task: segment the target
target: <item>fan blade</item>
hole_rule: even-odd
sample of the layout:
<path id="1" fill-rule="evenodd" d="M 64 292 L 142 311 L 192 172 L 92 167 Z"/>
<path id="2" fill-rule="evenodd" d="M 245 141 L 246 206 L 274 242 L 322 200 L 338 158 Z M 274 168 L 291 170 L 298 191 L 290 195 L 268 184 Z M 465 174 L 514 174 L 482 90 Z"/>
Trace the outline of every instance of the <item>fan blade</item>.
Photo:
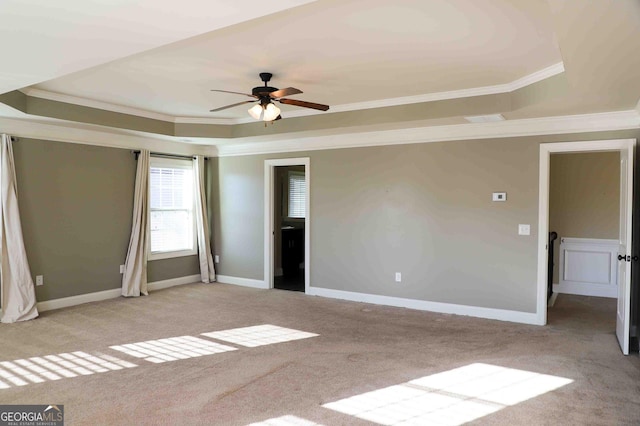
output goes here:
<path id="1" fill-rule="evenodd" d="M 280 103 L 287 104 L 302 107 L 315 109 L 325 111 L 329 110 L 330 106 L 321 104 L 297 100 L 289 99 L 280 99 L 278 100 Z"/>
<path id="2" fill-rule="evenodd" d="M 218 92 L 234 94 L 242 95 L 254 98 L 258 98 L 257 97 L 251 94 L 248 94 L 239 92 L 229 91 L 223 90 L 211 89 L 211 91 Z"/>
<path id="3" fill-rule="evenodd" d="M 273 92 L 269 93 L 269 96 L 274 99 L 277 98 L 303 93 L 301 90 L 291 87 L 288 88 L 280 89 Z"/>
<path id="4" fill-rule="evenodd" d="M 216 112 L 220 111 L 237 106 L 249 103 L 257 102 L 259 100 L 248 100 L 250 101 L 245 101 L 229 105 L 225 106 L 215 109 L 210 110 L 210 112 Z"/>

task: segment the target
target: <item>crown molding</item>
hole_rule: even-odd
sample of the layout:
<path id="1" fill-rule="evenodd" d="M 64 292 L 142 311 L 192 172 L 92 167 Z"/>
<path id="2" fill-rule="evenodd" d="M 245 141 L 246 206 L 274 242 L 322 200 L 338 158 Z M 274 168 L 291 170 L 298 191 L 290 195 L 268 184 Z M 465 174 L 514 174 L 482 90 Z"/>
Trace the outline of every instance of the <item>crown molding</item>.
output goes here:
<path id="1" fill-rule="evenodd" d="M 152 137 L 141 134 L 113 131 L 109 128 L 97 126 L 80 125 L 70 122 L 54 122 L 46 123 L 28 119 L 10 118 L 0 117 L 0 128 L 3 132 L 19 138 L 29 138 L 90 145 L 129 149 L 146 149 L 164 153 L 186 155 L 198 155 L 217 156 L 217 150 L 215 146 L 181 142 L 179 138 L 163 137 Z"/>
<path id="2" fill-rule="evenodd" d="M 239 124 L 245 122 L 251 122 L 256 121 L 249 117 L 246 119 L 226 119 L 218 118 L 196 117 L 171 117 L 171 121 L 177 124 L 195 124 L 218 125 L 230 125 Z"/>
<path id="3" fill-rule="evenodd" d="M 560 62 L 508 83 L 465 89 L 378 100 L 331 106 L 330 113 L 336 113 L 420 103 L 506 93 L 511 92 L 554 76 L 564 72 L 564 64 Z M 57 93 L 34 88 L 23 88 L 22 92 L 29 96 L 99 109 L 119 113 L 180 124 L 204 124 L 227 125 L 242 124 L 256 121 L 249 117 L 236 119 L 227 119 L 203 117 L 179 117 L 90 99 Z M 301 109 L 286 112 L 287 118 L 291 118 L 322 114 L 323 112 L 307 109 Z"/>
<path id="4" fill-rule="evenodd" d="M 172 122 L 174 118 L 173 116 L 125 106 L 91 99 L 58 93 L 35 88 L 26 88 L 19 90 L 28 96 L 43 99 L 72 104 L 114 112 L 142 117 L 152 119 Z"/>
<path id="5" fill-rule="evenodd" d="M 27 88 L 19 90 L 28 96 L 60 102 L 72 104 L 109 111 L 112 112 L 130 115 L 157 120 L 175 123 L 202 124 L 215 124 L 228 125 L 237 124 L 238 120 L 232 119 L 201 118 L 197 117 L 175 117 L 171 115 L 164 114 L 141 109 L 114 104 L 91 99 L 57 93 L 34 88 Z"/>
<path id="6" fill-rule="evenodd" d="M 512 82 L 505 85 L 509 89 L 506 91 L 511 92 L 541 81 L 545 80 L 559 74 L 563 73 L 565 70 L 563 61 L 550 66 L 525 76 Z"/>
<path id="7" fill-rule="evenodd" d="M 318 136 L 304 136 L 299 133 L 295 134 L 239 139 L 188 138 L 163 136 L 152 136 L 139 132 L 114 131 L 112 128 L 59 121 L 43 122 L 31 119 L 0 117 L 0 129 L 5 133 L 19 137 L 128 149 L 148 149 L 158 152 L 187 155 L 202 155 L 220 157 L 280 153 L 387 145 L 439 142 L 459 140 L 478 140 L 490 138 L 516 137 L 640 129 L 640 111 L 634 109 L 628 111 L 513 120 L 485 123 L 474 123 L 377 131 L 368 131 Z"/>
<path id="8" fill-rule="evenodd" d="M 504 84 L 449 91 L 432 93 L 413 96 L 393 98 L 332 106 L 330 112 L 344 112 L 367 109 L 379 108 L 411 104 L 447 100 L 512 92 L 527 86 L 544 80 L 564 72 L 564 65 L 562 61 L 509 83 Z M 315 115 L 321 113 L 313 110 L 297 110 L 287 112 L 287 118 Z"/>
<path id="9" fill-rule="evenodd" d="M 519 137 L 621 130 L 636 129 L 640 128 L 640 114 L 635 110 L 617 112 L 512 120 L 499 122 L 479 123 L 439 126 L 321 136 L 298 137 L 288 134 L 289 140 L 266 140 L 257 138 L 250 142 L 219 145 L 217 148 L 219 157 L 294 152 L 387 145 L 394 145 L 462 140 L 476 140 L 492 138 Z"/>

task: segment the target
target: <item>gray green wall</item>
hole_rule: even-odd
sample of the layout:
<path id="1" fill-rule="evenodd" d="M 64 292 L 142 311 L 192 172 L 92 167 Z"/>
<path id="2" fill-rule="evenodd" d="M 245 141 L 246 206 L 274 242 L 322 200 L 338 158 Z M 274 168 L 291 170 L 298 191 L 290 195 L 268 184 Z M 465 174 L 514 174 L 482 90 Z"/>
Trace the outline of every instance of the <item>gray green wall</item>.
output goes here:
<path id="1" fill-rule="evenodd" d="M 217 253 L 222 257 L 217 271 L 222 275 L 263 280 L 263 199 L 264 159 L 310 156 L 311 196 L 311 286 L 323 288 L 534 313 L 536 307 L 539 143 L 640 137 L 638 130 L 616 132 L 434 143 L 218 158 L 219 181 L 212 194 L 219 204 L 218 220 L 214 220 Z M 507 192 L 508 200 L 504 203 L 490 202 L 493 191 Z M 519 223 L 531 224 L 531 236 L 518 236 L 517 231 Z M 394 283 L 394 272 L 402 272 L 402 283 Z"/>
<path id="2" fill-rule="evenodd" d="M 559 249 L 560 239 L 565 237 L 605 239 L 617 239 L 619 235 L 620 196 L 620 152 L 599 152 L 596 153 L 551 154 L 550 169 L 549 221 L 549 229 L 558 233 L 558 239 L 555 243 L 554 258 L 554 283 L 559 283 Z"/>
<path id="3" fill-rule="evenodd" d="M 44 275 L 44 286 L 36 287 L 37 301 L 43 301 L 118 288 L 122 285 L 118 266 L 123 264 L 127 253 L 131 224 L 136 161 L 130 150 L 22 138 L 14 144 L 14 152 L 19 204 L 27 254 L 33 276 Z M 191 275 L 199 273 L 196 255 L 188 257 L 148 262 L 149 282 Z"/>
<path id="4" fill-rule="evenodd" d="M 456 304 L 531 312 L 535 310 L 539 143 L 551 142 L 640 137 L 640 131 L 614 132 L 420 144 L 216 158 L 207 161 L 210 216 L 213 238 L 213 251 L 222 257 L 216 271 L 221 275 L 263 280 L 263 199 L 264 159 L 308 156 L 311 160 L 311 286 Z M 26 247 L 33 275 L 44 275 L 45 285 L 37 288 L 38 301 L 43 301 L 121 287 L 118 266 L 124 262 L 130 233 L 135 161 L 129 150 L 21 138 L 14 146 L 20 205 Z M 197 256 L 149 262 L 149 281 L 155 281 L 198 274 Z M 507 191 L 507 203 L 491 203 L 492 191 Z M 518 223 L 531 223 L 532 236 L 517 236 Z M 395 284 L 393 274 L 402 271 L 404 281 Z"/>

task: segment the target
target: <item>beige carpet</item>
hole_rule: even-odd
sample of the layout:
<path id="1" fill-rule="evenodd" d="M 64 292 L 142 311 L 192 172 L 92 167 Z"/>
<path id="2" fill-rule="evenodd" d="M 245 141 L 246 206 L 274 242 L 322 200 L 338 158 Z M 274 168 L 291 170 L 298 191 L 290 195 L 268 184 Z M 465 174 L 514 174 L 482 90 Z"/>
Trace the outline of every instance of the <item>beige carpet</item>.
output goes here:
<path id="1" fill-rule="evenodd" d="M 0 324 L 0 404 L 64 404 L 67 425 L 164 424 L 189 425 L 240 425 L 280 418 L 271 424 L 297 424 L 353 425 L 366 424 L 381 408 L 354 407 L 353 412 L 361 418 L 322 405 L 396 385 L 382 398 L 369 394 L 379 405 L 390 404 L 401 391 L 420 395 L 423 411 L 434 401 L 457 401 L 458 418 L 445 410 L 441 424 L 459 424 L 470 419 L 476 424 L 577 424 L 640 424 L 640 360 L 637 355 L 622 356 L 615 338 L 615 300 L 561 295 L 549 313 L 549 326 L 541 327 L 332 300 L 279 290 L 256 290 L 221 284 L 192 284 L 159 291 L 137 299 L 116 299 L 43 313 L 39 319 L 20 324 Z M 515 390 L 506 389 L 508 403 L 481 393 L 471 396 L 474 383 L 462 381 L 457 388 L 430 388 L 435 380 L 484 365 L 500 371 L 562 382 L 554 389 L 526 397 L 533 386 L 519 386 L 526 398 L 514 403 Z M 201 335 L 207 333 L 266 324 L 313 333 L 319 336 L 253 347 Z M 430 424 L 419 418 L 426 413 L 406 414 L 416 409 L 408 399 L 390 408 L 417 424 Z M 173 344 L 190 349 L 172 357 L 166 347 Z M 490 408 L 491 414 L 473 414 L 473 407 Z M 374 416 L 381 425 L 395 421 Z M 426 377 L 429 384 L 407 382 Z M 162 364 L 152 353 L 168 358 Z M 123 344 L 155 341 L 127 347 Z M 162 340 L 187 335 L 183 340 Z M 268 343 L 263 339 L 243 344 Z"/>

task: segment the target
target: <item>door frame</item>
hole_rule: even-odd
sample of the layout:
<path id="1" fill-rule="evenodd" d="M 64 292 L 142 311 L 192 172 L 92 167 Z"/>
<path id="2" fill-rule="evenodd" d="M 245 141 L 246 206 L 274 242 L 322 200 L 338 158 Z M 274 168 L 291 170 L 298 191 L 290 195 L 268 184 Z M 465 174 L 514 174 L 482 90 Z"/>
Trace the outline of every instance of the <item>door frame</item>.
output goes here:
<path id="1" fill-rule="evenodd" d="M 274 214 L 274 196 L 275 168 L 279 166 L 305 166 L 306 204 L 305 231 L 304 233 L 305 243 L 304 263 L 305 267 L 304 279 L 305 281 L 305 293 L 309 293 L 310 281 L 310 235 L 311 223 L 310 202 L 311 198 L 310 183 L 311 178 L 310 169 L 310 157 L 302 157 L 298 158 L 289 158 L 265 160 L 264 167 L 264 280 L 267 288 L 272 289 L 274 284 L 274 226 L 273 222 Z"/>
<path id="2" fill-rule="evenodd" d="M 536 315 L 538 324 L 547 325 L 547 268 L 548 264 L 547 251 L 549 226 L 550 154 L 555 153 L 573 153 L 607 151 L 627 151 L 629 160 L 628 174 L 633 178 L 634 169 L 633 162 L 636 139 L 616 139 L 614 140 L 604 140 L 556 143 L 544 143 L 540 145 L 539 179 L 538 250 L 537 293 L 537 308 Z M 628 221 L 631 222 L 633 206 L 633 188 L 627 188 L 626 192 L 627 202 Z M 630 301 L 628 296 L 626 303 L 625 315 L 628 317 L 626 323 L 629 327 L 630 315 Z M 627 230 L 628 242 L 627 254 L 631 254 L 632 248 L 631 229 Z"/>

